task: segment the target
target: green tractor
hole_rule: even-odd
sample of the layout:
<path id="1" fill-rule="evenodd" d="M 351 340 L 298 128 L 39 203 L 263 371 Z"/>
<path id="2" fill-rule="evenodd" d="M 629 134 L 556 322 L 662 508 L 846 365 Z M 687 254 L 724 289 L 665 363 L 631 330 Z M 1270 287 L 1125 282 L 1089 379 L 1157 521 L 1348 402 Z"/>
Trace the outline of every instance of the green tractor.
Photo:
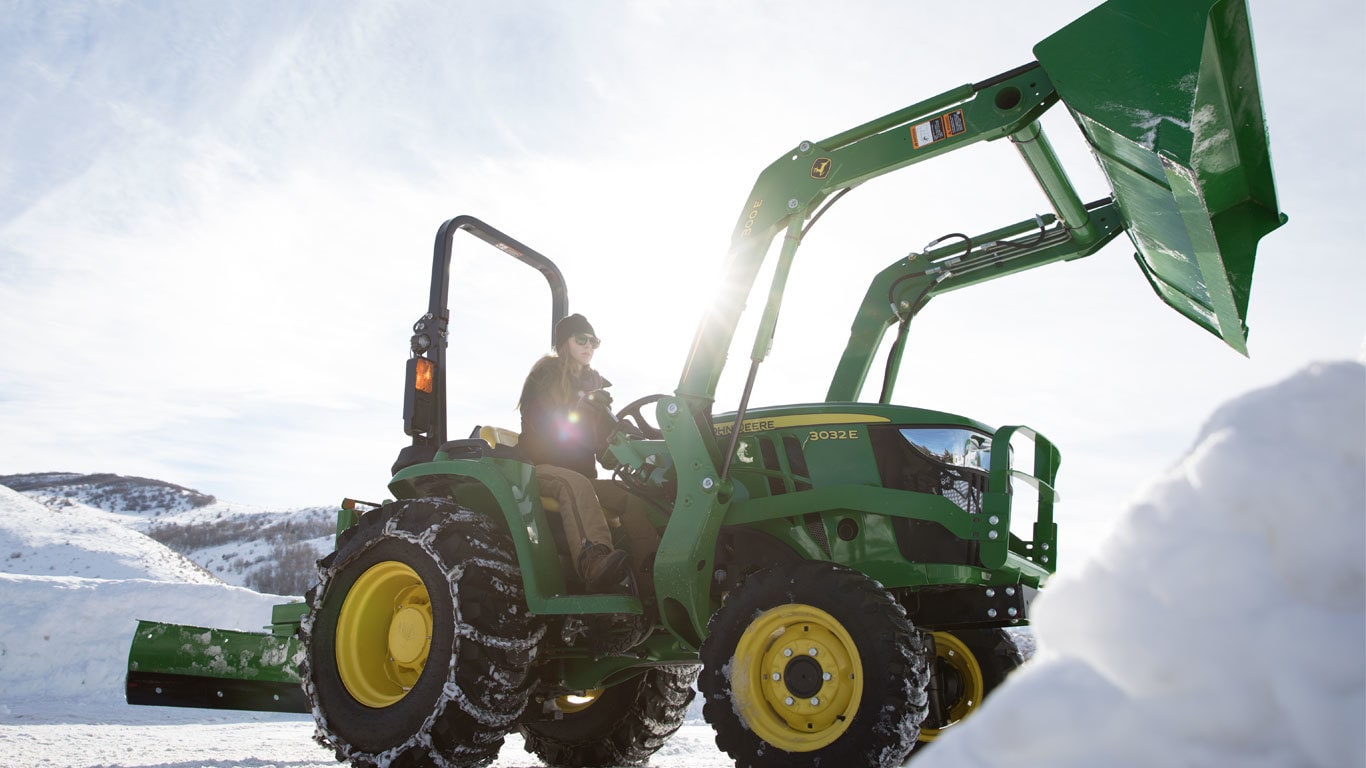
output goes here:
<path id="1" fill-rule="evenodd" d="M 642 763 L 678 729 L 697 686 L 719 746 L 742 766 L 893 765 L 970 714 L 1022 660 L 1006 630 L 1027 624 L 1031 599 L 1058 566 L 1055 481 L 1061 454 L 1045 436 L 1024 426 L 993 427 L 961 416 L 891 402 L 911 319 L 936 295 L 1027 269 L 1090 255 L 1126 232 L 1144 274 L 1161 299 L 1244 354 L 1248 295 L 1257 241 L 1286 220 L 1277 209 L 1245 0 L 1111 0 L 1037 45 L 1035 62 L 913 105 L 822 141 L 802 141 L 762 172 L 736 225 L 718 297 L 700 323 L 675 392 L 642 398 L 620 410 L 609 442 L 621 546 L 632 554 L 635 594 L 588 594 L 569 568 L 555 515 L 508 431 L 465 424 L 455 440 L 447 432 L 448 283 L 453 241 L 461 230 L 540 271 L 551 288 L 551 325 L 569 312 L 565 281 L 551 260 L 471 216 L 448 220 L 437 233 L 429 307 L 415 325 L 406 375 L 404 446 L 383 504 L 343 503 L 334 552 L 319 561 L 319 581 L 302 602 L 276 606 L 269 632 L 251 633 L 141 622 L 132 645 L 126 686 L 129 703 L 312 712 L 319 740 L 356 766 L 476 766 L 490 761 L 513 731 L 549 766 L 601 766 Z M 872 278 L 823 403 L 752 407 L 748 397 L 773 336 L 787 277 L 803 238 L 829 204 L 863 181 L 981 141 L 1012 140 L 1053 209 L 981 235 L 949 237 L 895 261 Z M 734 410 L 717 410 L 713 396 L 745 302 L 777 235 L 784 235 L 751 352 L 747 384 Z M 1110 182 L 1111 196 L 1082 203 L 1040 127 L 1040 116 L 1060 100 L 1066 105 Z M 891 329 L 877 402 L 856 401 Z M 1035 486 L 1028 508 L 1015 508 L 1016 487 Z"/>

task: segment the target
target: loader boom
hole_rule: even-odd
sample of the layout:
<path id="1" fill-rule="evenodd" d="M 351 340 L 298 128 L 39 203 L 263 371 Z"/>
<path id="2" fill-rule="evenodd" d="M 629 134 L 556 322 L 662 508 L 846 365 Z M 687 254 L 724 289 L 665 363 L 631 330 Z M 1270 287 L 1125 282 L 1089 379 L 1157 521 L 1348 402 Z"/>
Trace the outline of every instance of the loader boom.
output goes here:
<path id="1" fill-rule="evenodd" d="M 856 400 L 883 328 L 906 322 L 934 296 L 1006 274 L 1094 253 L 1122 231 L 1128 232 L 1141 268 L 1162 300 L 1245 355 L 1247 300 L 1257 241 L 1287 220 L 1277 209 L 1245 0 L 1111 0 L 1037 45 L 1038 61 L 986 80 L 954 89 L 818 142 L 804 141 L 772 163 L 759 177 L 734 229 L 721 294 L 699 325 L 677 392 L 698 411 L 709 409 L 743 305 L 775 236 L 787 230 L 780 261 L 791 262 L 807 223 L 838 191 L 977 142 L 1010 138 L 1053 207 L 1052 229 L 1035 217 L 925 253 L 913 253 L 878 276 L 855 320 L 851 338 L 826 400 Z M 1073 115 L 1111 183 L 1114 196 L 1089 205 L 1082 202 L 1037 121 L 1060 98 Z M 766 316 L 750 358 L 757 363 L 766 355 L 774 324 Z M 775 280 L 767 314 L 775 318 L 782 291 Z"/>

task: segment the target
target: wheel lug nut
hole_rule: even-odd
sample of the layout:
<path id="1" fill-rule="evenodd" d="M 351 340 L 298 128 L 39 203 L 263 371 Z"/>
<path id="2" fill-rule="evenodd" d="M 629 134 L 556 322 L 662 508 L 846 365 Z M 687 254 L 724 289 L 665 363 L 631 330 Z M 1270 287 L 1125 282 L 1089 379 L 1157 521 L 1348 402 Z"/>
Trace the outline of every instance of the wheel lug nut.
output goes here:
<path id="1" fill-rule="evenodd" d="M 775 672 L 771 674 L 771 678 L 773 681 L 777 681 L 781 680 L 781 677 L 780 673 Z"/>
<path id="2" fill-rule="evenodd" d="M 789 697 L 785 698 L 785 704 L 789 706 L 791 706 L 795 703 L 793 698 L 792 697 Z"/>
<path id="3" fill-rule="evenodd" d="M 832 679 L 832 677 L 831 673 L 827 672 L 823 673 L 822 678 L 824 681 L 828 681 Z"/>
<path id="4" fill-rule="evenodd" d="M 813 647 L 808 650 L 808 654 L 813 657 L 818 655 L 818 650 Z"/>
<path id="5" fill-rule="evenodd" d="M 784 657 L 789 657 L 793 655 L 792 649 L 788 648 L 785 648 L 783 652 Z"/>
<path id="6" fill-rule="evenodd" d="M 810 704 L 813 706 L 819 706 L 820 702 L 819 697 L 814 697 L 810 699 Z"/>

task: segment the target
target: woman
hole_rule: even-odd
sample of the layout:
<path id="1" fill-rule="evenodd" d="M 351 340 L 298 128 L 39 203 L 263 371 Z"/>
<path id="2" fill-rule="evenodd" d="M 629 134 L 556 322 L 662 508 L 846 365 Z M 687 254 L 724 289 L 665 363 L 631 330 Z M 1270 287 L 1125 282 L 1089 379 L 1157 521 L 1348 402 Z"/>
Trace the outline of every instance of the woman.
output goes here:
<path id="1" fill-rule="evenodd" d="M 583 314 L 573 314 L 558 321 L 553 330 L 554 351 L 536 362 L 525 381 L 519 404 L 523 421 L 518 446 L 535 467 L 535 475 L 542 494 L 558 500 L 561 520 L 577 571 L 590 592 L 614 591 L 630 577 L 627 553 L 614 548 L 610 529 L 591 480 L 596 474 L 596 456 L 608 436 L 610 423 L 606 416 L 612 398 L 604 390 L 611 384 L 590 365 L 600 340 Z"/>

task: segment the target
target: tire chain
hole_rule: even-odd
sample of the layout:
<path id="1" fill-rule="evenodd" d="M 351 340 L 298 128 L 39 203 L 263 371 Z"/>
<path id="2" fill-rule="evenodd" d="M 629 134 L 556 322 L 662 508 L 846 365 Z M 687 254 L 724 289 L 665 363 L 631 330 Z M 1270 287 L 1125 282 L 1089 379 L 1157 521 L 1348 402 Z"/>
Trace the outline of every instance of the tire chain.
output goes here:
<path id="1" fill-rule="evenodd" d="M 420 548 L 448 576 L 457 624 L 457 641 L 438 702 L 416 732 L 402 743 L 377 754 L 355 750 L 330 728 L 320 708 L 306 650 L 300 653 L 300 676 L 316 722 L 315 741 L 335 751 L 337 759 L 358 766 L 438 766 L 442 768 L 471 768 L 492 762 L 504 742 L 504 737 L 525 708 L 531 681 L 529 673 L 545 628 L 526 612 L 520 579 L 510 539 L 491 520 L 440 498 L 393 503 L 362 516 L 358 524 L 340 534 L 336 551 L 318 561 L 319 583 L 304 597 L 310 608 L 300 624 L 301 648 L 310 648 L 314 617 L 321 611 L 328 585 L 340 567 L 386 538 L 403 540 Z M 460 585 L 477 577 L 495 586 L 496 595 L 473 593 L 461 596 Z M 472 673 L 474 665 L 495 667 L 487 674 Z"/>

